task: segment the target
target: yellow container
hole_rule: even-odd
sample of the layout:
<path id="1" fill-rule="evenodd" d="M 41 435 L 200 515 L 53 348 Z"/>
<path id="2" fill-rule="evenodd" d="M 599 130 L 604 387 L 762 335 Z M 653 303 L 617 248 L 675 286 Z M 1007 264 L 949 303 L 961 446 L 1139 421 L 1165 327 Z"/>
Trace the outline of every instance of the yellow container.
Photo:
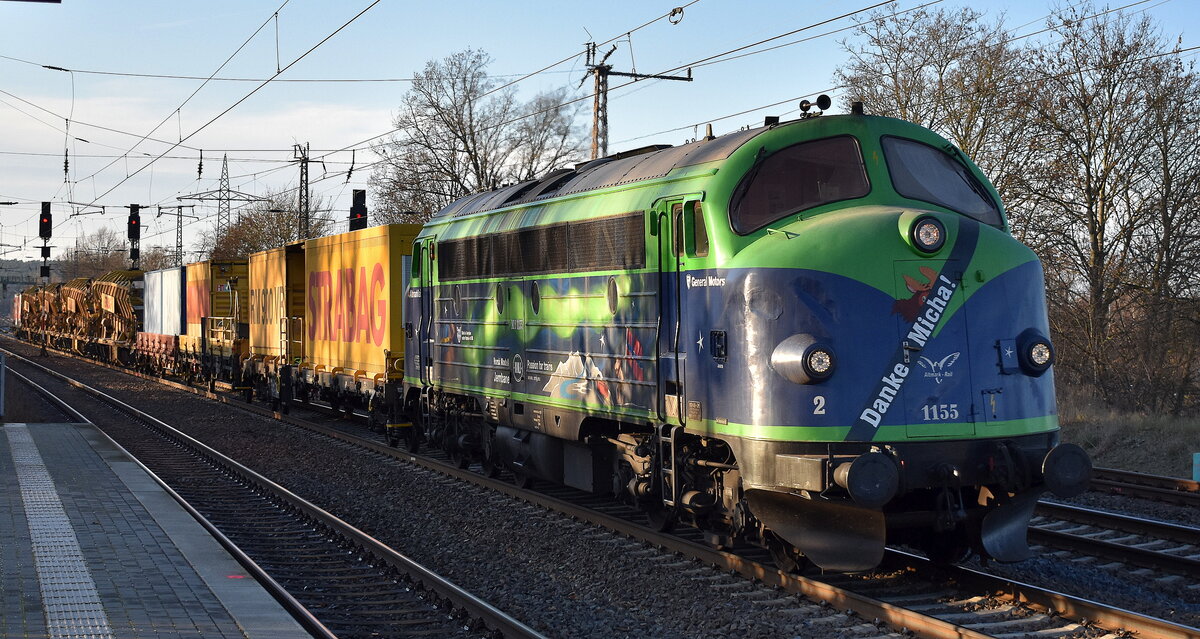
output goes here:
<path id="1" fill-rule="evenodd" d="M 207 261 L 187 265 L 187 288 L 186 295 L 187 335 L 201 337 L 203 318 L 233 318 L 236 323 L 246 323 L 248 315 L 247 299 L 249 286 L 248 265 L 247 261 Z"/>
<path id="2" fill-rule="evenodd" d="M 186 265 L 186 334 L 180 337 L 180 348 L 183 352 L 193 354 L 208 352 L 223 356 L 239 356 L 244 354 L 245 345 L 239 336 L 239 325 L 245 326 L 249 315 L 247 301 L 249 288 L 248 261 L 207 261 Z"/>
<path id="3" fill-rule="evenodd" d="M 369 380 L 382 380 L 388 376 L 399 377 L 403 371 L 388 369 L 403 361 L 404 339 L 402 306 L 404 285 L 402 272 L 403 256 L 411 254 L 412 243 L 420 229 L 418 225 L 394 224 L 381 226 L 310 240 L 305 243 L 305 359 L 314 371 Z"/>
<path id="4" fill-rule="evenodd" d="M 249 255 L 249 325 L 250 355 L 267 358 L 283 358 L 286 363 L 303 356 L 304 325 L 305 267 L 303 243 L 297 243 L 284 247 Z"/>

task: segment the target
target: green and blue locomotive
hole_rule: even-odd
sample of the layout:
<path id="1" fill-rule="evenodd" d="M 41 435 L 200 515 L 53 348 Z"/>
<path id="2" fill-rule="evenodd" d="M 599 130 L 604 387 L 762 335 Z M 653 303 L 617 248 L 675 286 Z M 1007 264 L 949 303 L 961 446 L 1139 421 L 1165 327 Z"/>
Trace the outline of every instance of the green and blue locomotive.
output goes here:
<path id="1" fill-rule="evenodd" d="M 464 465 L 478 460 L 489 472 L 507 468 L 522 482 L 540 479 L 624 497 L 644 508 L 652 525 L 691 524 L 717 546 L 740 540 L 769 547 L 783 568 L 798 568 L 806 559 L 827 570 L 862 570 L 878 565 L 886 542 L 915 545 L 941 561 L 954 561 L 970 551 L 1007 562 L 1028 556 L 1025 534 L 1036 500 L 1046 489 L 1064 497 L 1084 490 L 1092 467 L 1084 451 L 1059 439 L 1042 267 L 1034 253 L 1011 236 L 999 196 L 978 168 L 949 142 L 921 126 L 856 111 L 848 115 L 807 117 L 672 147 L 653 147 L 599 159 L 535 180 L 465 197 L 436 214 L 415 241 L 405 300 L 404 408 L 414 420 L 408 443 L 432 442 Z"/>

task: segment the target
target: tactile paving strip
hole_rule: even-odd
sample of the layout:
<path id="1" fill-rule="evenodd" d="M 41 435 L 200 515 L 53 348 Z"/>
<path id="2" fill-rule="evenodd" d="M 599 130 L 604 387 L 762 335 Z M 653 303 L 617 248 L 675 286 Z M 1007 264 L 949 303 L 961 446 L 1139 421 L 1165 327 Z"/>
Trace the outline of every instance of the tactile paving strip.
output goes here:
<path id="1" fill-rule="evenodd" d="M 88 639 L 111 639 L 113 635 L 94 582 L 85 562 L 76 536 L 42 458 L 26 426 L 21 423 L 3 426 L 9 442 L 26 514 L 49 634 L 53 638 Z"/>

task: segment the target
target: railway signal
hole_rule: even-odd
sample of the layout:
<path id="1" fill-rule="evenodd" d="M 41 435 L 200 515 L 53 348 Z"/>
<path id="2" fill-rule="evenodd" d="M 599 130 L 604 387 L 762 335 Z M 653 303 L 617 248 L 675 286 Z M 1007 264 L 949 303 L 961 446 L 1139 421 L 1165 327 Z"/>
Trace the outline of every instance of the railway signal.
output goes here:
<path id="1" fill-rule="evenodd" d="M 140 240 L 140 205 L 136 204 L 129 205 L 130 211 L 128 221 L 128 239 L 133 240 Z"/>
<path id="2" fill-rule="evenodd" d="M 130 251 L 129 258 L 131 262 L 131 269 L 135 270 L 139 270 L 140 254 L 140 231 L 141 227 L 140 210 L 140 204 L 129 204 L 130 211 L 128 221 L 128 238 L 130 242 Z"/>
<path id="3" fill-rule="evenodd" d="M 366 191 L 361 189 L 354 189 L 352 192 L 352 205 L 350 209 L 349 228 L 352 231 L 367 228 L 367 220 Z"/>
<path id="4" fill-rule="evenodd" d="M 51 238 L 52 232 L 52 215 L 50 210 L 51 202 L 42 202 L 42 210 L 39 222 L 39 237 L 47 240 Z"/>

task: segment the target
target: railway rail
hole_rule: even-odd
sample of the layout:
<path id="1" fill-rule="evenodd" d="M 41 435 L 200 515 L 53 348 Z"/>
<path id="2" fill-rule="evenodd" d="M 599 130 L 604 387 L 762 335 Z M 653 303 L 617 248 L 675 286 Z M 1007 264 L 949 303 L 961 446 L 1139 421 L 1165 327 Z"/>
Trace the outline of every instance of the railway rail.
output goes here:
<path id="1" fill-rule="evenodd" d="M 1092 490 L 1104 490 L 1112 493 L 1194 507 L 1200 506 L 1200 482 L 1178 478 L 1166 477 L 1115 469 L 1095 468 L 1091 484 Z"/>
<path id="2" fill-rule="evenodd" d="M 1030 542 L 1045 546 L 1083 553 L 1171 574 L 1200 575 L 1200 529 L 1156 520 L 1098 511 L 1062 504 L 1043 502 L 1039 505 L 1030 529 Z"/>
<path id="3" fill-rule="evenodd" d="M 125 439 L 125 446 L 145 469 L 235 556 L 314 636 L 331 638 L 407 636 L 413 634 L 453 637 L 488 636 L 539 638 L 543 636 L 484 601 L 257 473 L 157 419 L 101 391 L 12 353 L 8 364 L 34 368 L 84 392 L 123 415 L 151 435 Z M 22 379 L 81 421 L 90 421 L 47 389 L 14 371 Z"/>
<path id="4" fill-rule="evenodd" d="M 366 429 L 323 425 L 294 416 L 285 415 L 223 395 L 167 381 L 171 385 L 298 426 L 512 496 L 630 536 L 785 590 L 827 602 L 838 609 L 854 611 L 863 617 L 931 637 L 980 637 L 1017 632 L 1035 632 L 1043 636 L 1070 636 L 1090 627 L 1120 631 L 1136 631 L 1139 637 L 1194 637 L 1199 631 L 1195 629 L 963 568 L 936 568 L 918 556 L 890 550 L 886 565 L 870 579 L 838 576 L 818 580 L 782 573 L 767 564 L 765 553 L 756 549 L 715 550 L 702 543 L 698 534 L 688 531 L 675 535 L 658 534 L 640 525 L 641 514 L 610 503 L 598 504 L 594 497 L 560 487 L 541 492 L 524 491 L 507 482 L 487 478 L 430 455 L 420 456 L 396 450 L 379 439 L 346 431 Z"/>

